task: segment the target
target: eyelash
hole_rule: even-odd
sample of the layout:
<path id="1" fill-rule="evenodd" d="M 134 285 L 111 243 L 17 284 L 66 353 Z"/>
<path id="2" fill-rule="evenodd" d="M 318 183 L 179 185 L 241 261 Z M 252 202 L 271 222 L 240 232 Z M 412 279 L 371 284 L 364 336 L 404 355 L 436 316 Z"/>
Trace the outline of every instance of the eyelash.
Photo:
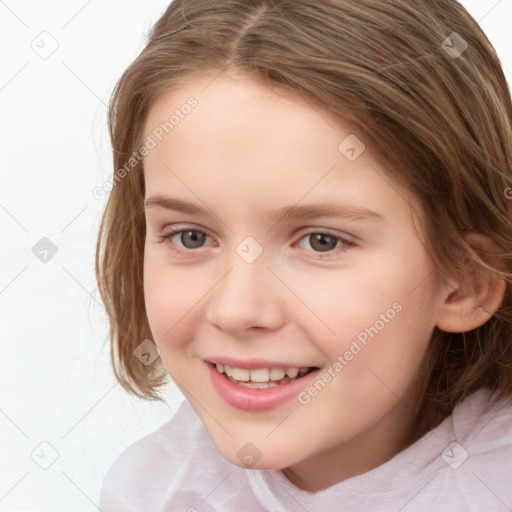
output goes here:
<path id="1" fill-rule="evenodd" d="M 307 251 L 312 252 L 317 255 L 317 259 L 324 259 L 337 256 L 346 251 L 348 247 L 357 245 L 355 243 L 328 230 L 312 230 L 301 235 L 300 241 L 314 234 L 318 234 L 327 235 L 334 238 L 342 243 L 343 245 L 325 253 L 314 251 Z M 165 234 L 158 237 L 159 239 L 158 243 L 167 243 L 170 249 L 179 254 L 182 255 L 193 252 L 199 249 L 184 249 L 186 250 L 177 249 L 171 239 L 176 235 L 188 231 L 199 233 L 211 238 L 205 231 L 198 229 L 180 228 L 176 228 Z"/>

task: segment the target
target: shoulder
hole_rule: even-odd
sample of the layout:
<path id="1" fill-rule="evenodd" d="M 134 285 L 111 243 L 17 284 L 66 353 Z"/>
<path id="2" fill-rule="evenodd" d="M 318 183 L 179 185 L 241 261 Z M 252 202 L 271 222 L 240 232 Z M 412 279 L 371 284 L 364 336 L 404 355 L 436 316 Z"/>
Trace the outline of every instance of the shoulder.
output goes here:
<path id="1" fill-rule="evenodd" d="M 489 388 L 481 388 L 458 403 L 451 414 L 437 427 L 375 472 L 374 478 L 388 476 L 382 484 L 380 496 L 389 499 L 392 506 L 408 504 L 408 509 L 420 511 L 446 511 L 495 512 L 507 509 L 503 503 L 512 504 L 512 400 L 497 400 L 495 395 Z"/>
<path id="2" fill-rule="evenodd" d="M 470 448 L 473 455 L 480 455 L 493 454 L 493 457 L 504 454 L 508 454 L 507 469 L 512 471 L 512 458 L 510 457 L 512 448 L 512 398 L 498 400 L 496 394 L 485 388 L 475 393 L 466 400 L 466 407 L 460 407 L 459 414 L 454 414 L 453 424 L 456 437 Z"/>
<path id="3" fill-rule="evenodd" d="M 482 456 L 491 453 L 495 456 L 496 452 L 500 453 L 512 449 L 512 398 L 497 400 L 497 394 L 486 388 L 481 388 L 463 401 L 455 408 L 448 424 L 454 438 L 462 446 L 467 446 L 473 456 L 477 455 Z"/>
<path id="4" fill-rule="evenodd" d="M 127 447 L 115 460 L 104 477 L 101 493 L 100 506 L 104 512 L 119 511 L 128 512 L 146 510 L 157 510 L 159 504 L 164 498 L 168 488 L 187 464 L 191 465 L 193 460 L 202 449 L 204 453 L 211 450 L 211 439 L 189 403 L 185 400 L 170 420 L 157 430 Z"/>
<path id="5" fill-rule="evenodd" d="M 459 507 L 473 511 L 502 510 L 504 503 L 512 504 L 512 400 L 496 400 L 496 394 L 487 388 L 481 388 L 457 405 L 452 414 L 437 431 L 439 443 L 438 457 L 433 466 L 432 479 L 429 483 L 430 491 L 429 501 L 432 506 L 432 499 L 441 510 L 450 510 Z"/>

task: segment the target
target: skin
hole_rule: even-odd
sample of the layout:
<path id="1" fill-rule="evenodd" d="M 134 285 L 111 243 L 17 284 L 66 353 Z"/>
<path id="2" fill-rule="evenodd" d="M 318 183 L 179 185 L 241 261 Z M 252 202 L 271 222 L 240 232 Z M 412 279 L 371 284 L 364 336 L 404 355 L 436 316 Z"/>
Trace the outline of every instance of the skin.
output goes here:
<path id="1" fill-rule="evenodd" d="M 149 324 L 164 365 L 196 411 L 221 453 L 231 462 L 242 465 L 236 454 L 250 440 L 262 454 L 254 469 L 281 469 L 296 486 L 313 492 L 377 467 L 403 448 L 413 400 L 408 393 L 450 290 L 437 283 L 432 261 L 413 224 L 408 200 L 420 212 L 419 204 L 389 177 L 368 149 L 351 163 L 337 147 L 354 130 L 341 119 L 293 92 L 266 86 L 247 75 L 206 73 L 163 94 L 151 108 L 145 128 L 145 138 L 193 95 L 199 103 L 144 159 L 146 200 L 156 195 L 172 196 L 210 210 L 208 215 L 199 216 L 155 206 L 146 207 L 147 231 L 144 260 L 144 294 Z M 269 411 L 247 412 L 230 407 L 211 386 L 203 360 L 220 355 L 241 359 L 261 358 L 288 361 L 327 370 L 339 356 L 343 356 L 357 335 L 373 324 L 397 302 L 402 308 L 306 406 L 294 399 Z M 273 222 L 264 219 L 269 209 L 329 201 L 369 209 L 383 217 L 366 219 L 324 217 Z M 246 263 L 235 250 L 248 235 L 254 238 L 264 251 L 253 263 Z M 166 241 L 160 239 L 174 228 L 204 231 L 208 235 L 200 248 L 192 248 L 193 241 L 178 234 Z M 353 243 L 347 245 L 337 238 L 324 253 L 309 235 L 326 231 Z"/>

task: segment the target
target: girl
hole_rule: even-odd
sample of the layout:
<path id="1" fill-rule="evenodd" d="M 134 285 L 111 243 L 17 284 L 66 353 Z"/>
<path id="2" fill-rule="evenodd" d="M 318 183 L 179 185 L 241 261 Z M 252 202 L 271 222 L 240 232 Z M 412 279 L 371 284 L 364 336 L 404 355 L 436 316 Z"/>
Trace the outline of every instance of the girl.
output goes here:
<path id="1" fill-rule="evenodd" d="M 456 0 L 216 0 L 174 0 L 153 28 L 147 46 L 121 77 L 110 102 L 110 127 L 116 170 L 97 245 L 97 280 L 110 318 L 112 357 L 117 378 L 127 390 L 143 398 L 157 399 L 168 374 L 187 398 L 170 422 L 124 451 L 105 476 L 100 503 L 102 511 L 431 511 L 498 511 L 512 508 L 512 107 L 508 87 L 495 52 L 477 24 Z"/>

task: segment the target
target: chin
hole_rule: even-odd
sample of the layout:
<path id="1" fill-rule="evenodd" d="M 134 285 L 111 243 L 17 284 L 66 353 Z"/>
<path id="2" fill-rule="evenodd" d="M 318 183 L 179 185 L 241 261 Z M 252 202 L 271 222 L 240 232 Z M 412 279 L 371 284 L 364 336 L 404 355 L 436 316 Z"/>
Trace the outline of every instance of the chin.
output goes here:
<path id="1" fill-rule="evenodd" d="M 283 450 L 279 451 L 275 446 L 258 447 L 255 443 L 247 442 L 239 446 L 233 446 L 226 450 L 217 447 L 223 456 L 232 463 L 242 468 L 248 469 L 265 470 L 280 470 L 297 463 L 296 457 L 292 457 L 289 453 L 285 453 Z"/>

